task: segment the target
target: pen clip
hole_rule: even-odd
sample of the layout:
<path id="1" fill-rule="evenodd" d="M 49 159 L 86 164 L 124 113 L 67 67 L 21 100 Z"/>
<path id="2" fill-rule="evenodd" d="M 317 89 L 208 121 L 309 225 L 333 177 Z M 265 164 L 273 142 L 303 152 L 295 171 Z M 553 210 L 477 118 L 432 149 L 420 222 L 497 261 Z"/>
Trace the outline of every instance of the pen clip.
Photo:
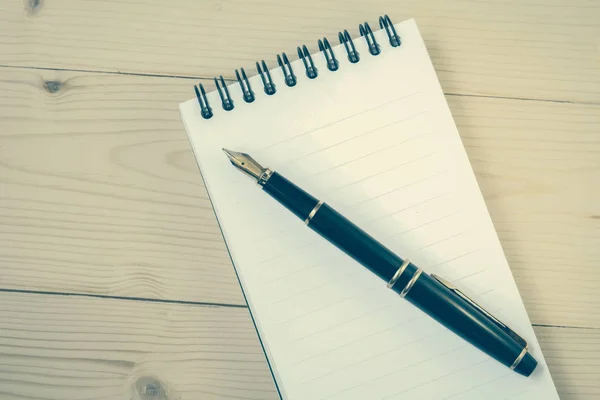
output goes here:
<path id="1" fill-rule="evenodd" d="M 465 300 L 479 311 L 490 320 L 498 326 L 514 340 L 518 343 L 523 346 L 524 350 L 528 348 L 528 342 L 524 339 L 502 322 L 466 295 L 455 286 L 438 275 L 434 274 L 430 276 L 436 280 L 455 294 Z"/>

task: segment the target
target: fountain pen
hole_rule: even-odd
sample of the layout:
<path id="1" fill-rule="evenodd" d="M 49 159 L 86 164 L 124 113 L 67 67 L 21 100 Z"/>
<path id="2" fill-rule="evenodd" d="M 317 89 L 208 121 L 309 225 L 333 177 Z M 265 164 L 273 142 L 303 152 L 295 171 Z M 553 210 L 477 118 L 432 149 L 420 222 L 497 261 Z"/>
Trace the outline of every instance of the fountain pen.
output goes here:
<path id="1" fill-rule="evenodd" d="M 458 289 L 438 275 L 426 273 L 408 260 L 401 258 L 325 203 L 316 199 L 278 173 L 263 167 L 247 154 L 223 149 L 232 164 L 240 170 L 254 178 L 262 189 L 298 217 L 317 233 L 385 281 L 388 288 L 394 291 L 446 327 L 493 358 L 521 375 L 529 376 L 537 366 L 537 361 L 528 351 L 528 346 L 525 340 Z"/>

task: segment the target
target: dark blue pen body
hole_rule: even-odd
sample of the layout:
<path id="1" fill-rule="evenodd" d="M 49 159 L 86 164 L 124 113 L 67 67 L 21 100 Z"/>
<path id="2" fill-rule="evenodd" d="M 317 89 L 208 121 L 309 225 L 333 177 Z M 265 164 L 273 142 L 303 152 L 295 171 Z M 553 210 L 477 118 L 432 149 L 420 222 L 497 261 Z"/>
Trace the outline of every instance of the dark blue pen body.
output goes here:
<path id="1" fill-rule="evenodd" d="M 515 339 L 510 333 L 493 321 L 468 300 L 460 296 L 428 274 L 419 270 L 414 264 L 409 263 L 391 289 L 402 294 L 405 298 L 442 324 L 478 348 L 510 368 L 524 350 L 524 344 Z M 325 203 L 319 205 L 319 201 L 280 175 L 275 171 L 262 188 L 297 216 L 306 221 L 309 227 L 384 280 L 390 281 L 404 261 L 380 243 Z M 514 370 L 519 373 L 528 377 L 535 368 L 537 363 L 529 353 L 525 354 Z"/>

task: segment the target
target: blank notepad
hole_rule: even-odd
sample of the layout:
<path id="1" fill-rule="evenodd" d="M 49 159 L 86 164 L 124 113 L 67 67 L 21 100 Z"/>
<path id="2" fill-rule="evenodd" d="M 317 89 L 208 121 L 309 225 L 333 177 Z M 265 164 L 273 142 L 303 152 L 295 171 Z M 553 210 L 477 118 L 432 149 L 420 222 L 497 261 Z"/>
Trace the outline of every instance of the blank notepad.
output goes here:
<path id="1" fill-rule="evenodd" d="M 287 88 L 280 68 L 270 70 L 278 93 L 266 96 L 259 76 L 249 78 L 257 99 L 252 103 L 244 103 L 238 82 L 228 87 L 236 108 L 224 112 L 217 92 L 207 94 L 215 115 L 205 121 L 195 98 L 180 105 L 188 135 L 283 400 L 482 399 L 558 400 L 558 396 L 512 276 L 425 47 L 414 20 L 395 25 L 403 45 L 392 48 L 385 30 L 374 32 L 382 54 L 372 56 L 363 37 L 354 40 L 361 62 L 350 64 L 343 45 L 332 48 L 340 63 L 338 71 L 328 71 L 322 52 L 312 54 L 320 76 L 308 80 L 301 60 L 291 63 L 299 83 Z M 221 148 L 244 152 L 329 204 L 402 257 L 407 258 L 428 272 L 438 274 L 455 284 L 525 338 L 540 365 L 530 378 L 519 376 L 452 333 L 386 287 L 382 280 L 306 227 L 304 223 L 258 188 L 257 184 L 230 165 Z"/>

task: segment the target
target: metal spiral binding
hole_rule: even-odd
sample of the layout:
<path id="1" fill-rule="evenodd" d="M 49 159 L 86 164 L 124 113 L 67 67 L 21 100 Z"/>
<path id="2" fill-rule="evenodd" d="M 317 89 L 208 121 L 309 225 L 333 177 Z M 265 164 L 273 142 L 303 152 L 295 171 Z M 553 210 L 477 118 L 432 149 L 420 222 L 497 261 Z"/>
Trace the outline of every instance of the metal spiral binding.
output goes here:
<path id="1" fill-rule="evenodd" d="M 265 61 L 262 59 L 262 65 L 256 62 L 257 71 L 261 78 L 264 88 L 265 93 L 268 95 L 272 95 L 276 93 L 276 87 L 272 80 L 269 70 Z"/>
<path id="2" fill-rule="evenodd" d="M 350 63 L 354 64 L 360 62 L 360 56 L 348 31 L 344 30 L 338 34 L 339 40 L 345 51 Z M 270 96 L 275 94 L 277 90 L 265 61 L 256 62 L 256 69 L 261 79 L 265 94 Z M 339 63 L 327 38 L 318 39 L 318 46 L 326 62 L 328 70 L 334 72 L 339 69 Z M 319 74 L 307 46 L 303 45 L 297 48 L 298 55 L 303 64 L 306 75 L 309 79 L 316 79 Z M 381 46 L 377 42 L 370 25 L 366 22 L 359 25 L 359 32 L 366 42 L 371 56 L 378 56 L 381 52 Z M 223 76 L 214 79 L 222 108 L 227 111 L 232 111 L 235 107 Z M 235 74 L 246 103 L 252 103 L 257 99 L 244 69 L 235 70 Z M 286 54 L 282 53 L 276 57 L 283 74 L 285 83 L 289 87 L 294 87 L 297 83 L 297 78 L 293 71 L 290 61 Z M 381 29 L 385 30 L 391 47 L 399 47 L 402 43 L 389 16 L 385 15 L 378 18 Z M 194 88 L 201 112 L 201 116 L 205 119 L 210 119 L 214 114 L 207 98 L 205 89 L 202 84 L 197 84 Z"/>
<path id="3" fill-rule="evenodd" d="M 393 47 L 398 47 L 402 44 L 400 38 L 397 34 L 394 26 L 391 20 L 387 14 L 379 18 L 379 23 L 381 28 L 386 30 L 386 32 L 390 41 L 390 45 Z"/>
<path id="4" fill-rule="evenodd" d="M 379 55 L 381 51 L 379 46 L 375 38 L 372 30 L 367 22 L 363 24 L 359 25 L 359 31 L 361 36 L 365 38 L 366 41 L 369 48 L 369 52 L 374 56 Z"/>
<path id="5" fill-rule="evenodd" d="M 322 51 L 327 63 L 328 69 L 331 71 L 335 71 L 339 68 L 339 64 L 337 60 L 329 42 L 327 38 L 323 38 L 323 40 L 319 39 L 318 44 L 319 50 Z"/>
<path id="6" fill-rule="evenodd" d="M 254 102 L 255 98 L 254 92 L 252 90 L 248 79 L 244 69 L 241 67 L 241 78 L 237 68 L 235 72 L 236 73 L 236 77 L 243 93 L 243 99 L 248 103 Z"/>
<path id="7" fill-rule="evenodd" d="M 309 79 L 315 79 L 318 75 L 318 71 L 315 66 L 309 51 L 305 44 L 301 47 L 297 47 L 298 56 L 303 62 L 306 72 L 306 74 Z"/>
<path id="8" fill-rule="evenodd" d="M 292 87 L 296 85 L 297 81 L 296 77 L 293 72 L 291 64 L 285 52 L 280 55 L 277 55 L 277 59 L 278 63 L 284 74 L 285 83 L 288 87 Z"/>
<path id="9" fill-rule="evenodd" d="M 212 117 L 213 113 L 211 108 L 206 97 L 206 92 L 202 84 L 198 84 L 200 85 L 194 87 L 197 99 L 199 103 L 201 110 L 201 114 L 203 118 L 208 119 Z"/>
<path id="10" fill-rule="evenodd" d="M 222 102 L 222 106 L 224 110 L 229 111 L 233 110 L 234 106 L 234 103 L 230 95 L 227 87 L 224 80 L 223 76 L 221 74 L 220 78 L 220 82 L 215 77 L 214 80 L 215 84 Z"/>
<path id="11" fill-rule="evenodd" d="M 343 32 L 339 32 L 338 35 L 340 43 L 344 45 L 346 52 L 348 56 L 348 60 L 352 63 L 356 63 L 360 61 L 360 57 L 358 52 L 357 52 L 353 41 L 348 31 L 344 30 Z"/>

